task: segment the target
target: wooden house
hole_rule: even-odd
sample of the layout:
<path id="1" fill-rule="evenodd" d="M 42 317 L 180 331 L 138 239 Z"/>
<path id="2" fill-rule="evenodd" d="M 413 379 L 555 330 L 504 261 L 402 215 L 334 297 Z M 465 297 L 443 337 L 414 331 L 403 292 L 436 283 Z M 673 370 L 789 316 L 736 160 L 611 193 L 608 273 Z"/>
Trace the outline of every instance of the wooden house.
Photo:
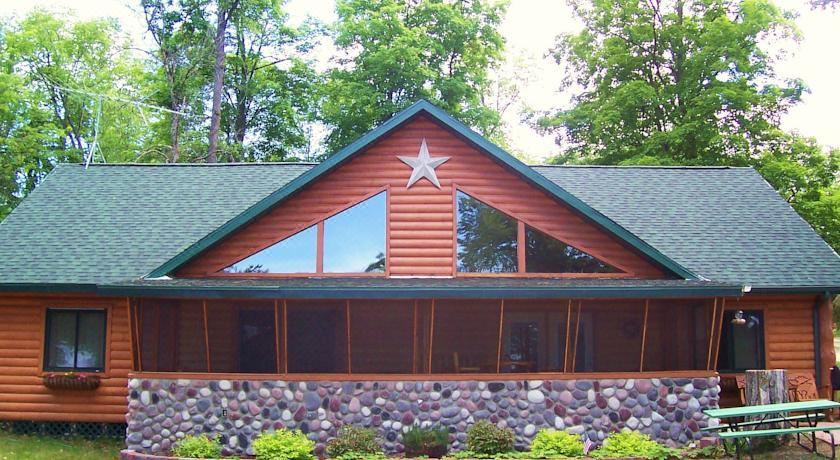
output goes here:
<path id="1" fill-rule="evenodd" d="M 599 441 L 611 430 L 633 428 L 675 445 L 704 437 L 709 421 L 701 411 L 721 403 L 721 380 L 755 368 L 782 368 L 815 381 L 824 397 L 829 392 L 828 368 L 833 365 L 831 301 L 840 288 L 840 258 L 752 168 L 527 166 L 429 103 L 420 101 L 320 164 L 60 165 L 0 226 L 0 421 L 127 423 L 127 448 L 145 452 L 165 452 L 184 433 L 205 432 L 220 436 L 229 452 L 247 452 L 257 432 L 282 427 L 302 429 L 320 444 L 346 423 L 378 427 L 389 450 L 401 451 L 401 430 L 412 424 L 451 426 L 456 448 L 464 441 L 464 428 L 480 418 L 513 428 L 524 444 L 542 427 L 564 428 Z"/>

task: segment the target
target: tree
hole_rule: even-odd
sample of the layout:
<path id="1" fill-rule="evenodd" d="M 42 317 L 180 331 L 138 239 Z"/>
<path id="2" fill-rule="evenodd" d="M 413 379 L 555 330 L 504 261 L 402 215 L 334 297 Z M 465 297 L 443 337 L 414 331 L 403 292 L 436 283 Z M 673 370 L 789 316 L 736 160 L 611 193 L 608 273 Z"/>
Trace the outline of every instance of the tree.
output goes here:
<path id="1" fill-rule="evenodd" d="M 238 13 L 232 17 L 231 28 L 232 51 L 226 58 L 226 82 L 224 86 L 221 125 L 228 146 L 223 156 L 234 161 L 283 160 L 293 157 L 308 144 L 309 139 L 304 129 L 315 117 L 317 97 L 315 90 L 317 75 L 303 57 L 310 49 L 314 39 L 321 31 L 317 24 L 307 23 L 300 28 L 290 27 L 280 1 L 275 0 L 257 1 L 244 1 Z"/>
<path id="2" fill-rule="evenodd" d="M 481 102 L 482 89 L 487 83 L 488 70 L 499 61 L 505 43 L 498 29 L 507 3 L 476 0 L 445 1 L 441 0 L 338 0 L 335 44 L 345 55 L 327 77 L 322 114 L 324 122 L 333 128 L 327 140 L 328 150 L 335 151 L 420 98 L 429 99 L 461 120 L 483 132 L 500 124 L 499 115 Z"/>
<path id="3" fill-rule="evenodd" d="M 148 54 L 153 58 L 156 74 L 153 79 L 161 89 L 154 101 L 175 112 L 169 114 L 168 141 L 163 156 L 167 162 L 178 162 L 181 158 L 180 146 L 184 120 L 182 114 L 189 109 L 190 101 L 196 100 L 205 80 L 204 72 L 208 69 L 211 50 L 210 45 L 210 25 L 204 16 L 209 0 L 141 0 L 147 28 L 156 46 Z"/>
<path id="4" fill-rule="evenodd" d="M 764 40 L 796 37 L 796 32 L 790 18 L 767 0 L 648 0 L 628 1 L 606 0 L 574 0 L 572 6 L 585 27 L 579 34 L 561 36 L 554 51 L 555 58 L 569 74 L 564 90 L 579 89 L 573 99 L 574 106 L 543 117 L 538 124 L 544 129 L 555 134 L 564 154 L 555 161 L 585 161 L 608 164 L 629 163 L 726 164 L 745 165 L 762 153 L 765 144 L 775 136 L 780 116 L 800 99 L 805 85 L 800 81 L 780 81 L 774 73 L 772 56 L 758 45 Z"/>
<path id="5" fill-rule="evenodd" d="M 0 193 L 0 218 L 10 211 L 23 196 L 34 188 L 58 162 L 79 162 L 84 154 L 90 152 L 94 140 L 110 161 L 131 161 L 141 152 L 145 141 L 140 113 L 132 106 L 92 95 L 100 94 L 107 95 L 113 88 L 120 88 L 131 97 L 136 95 L 136 81 L 141 66 L 122 52 L 125 45 L 113 39 L 120 31 L 113 20 L 68 21 L 43 11 L 34 11 L 19 22 L 2 26 L 0 44 Z"/>
<path id="6" fill-rule="evenodd" d="M 240 9 L 240 0 L 217 0 L 216 7 L 216 15 L 217 21 L 214 40 L 214 52 L 215 60 L 213 68 L 213 76 L 212 99 L 211 118 L 209 132 L 209 143 L 207 159 L 207 163 L 213 163 L 217 161 L 217 153 L 219 133 L 221 118 L 221 101 L 224 83 L 227 28 L 232 16 L 236 15 Z"/>

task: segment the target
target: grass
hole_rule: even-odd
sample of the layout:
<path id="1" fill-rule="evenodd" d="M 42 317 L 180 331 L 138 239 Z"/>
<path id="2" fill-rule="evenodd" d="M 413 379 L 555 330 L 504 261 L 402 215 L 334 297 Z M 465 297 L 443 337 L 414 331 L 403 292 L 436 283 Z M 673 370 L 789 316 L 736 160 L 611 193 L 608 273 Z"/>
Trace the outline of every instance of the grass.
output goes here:
<path id="1" fill-rule="evenodd" d="M 73 438 L 65 438 L 14 434 L 6 432 L 0 432 L 0 460 L 87 460 L 114 459 L 119 458 L 119 453 L 124 445 L 121 439 L 111 439 L 89 440 L 77 437 Z"/>

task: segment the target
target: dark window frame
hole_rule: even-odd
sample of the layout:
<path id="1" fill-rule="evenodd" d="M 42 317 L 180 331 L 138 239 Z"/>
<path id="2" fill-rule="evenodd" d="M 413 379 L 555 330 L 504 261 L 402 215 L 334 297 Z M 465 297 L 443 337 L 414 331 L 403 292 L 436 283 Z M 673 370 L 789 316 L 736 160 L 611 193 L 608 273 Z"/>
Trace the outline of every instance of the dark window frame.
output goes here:
<path id="1" fill-rule="evenodd" d="M 106 356 L 108 336 L 108 313 L 106 308 L 57 308 L 47 307 L 45 314 L 44 347 L 43 360 L 42 366 L 44 371 L 53 372 L 79 372 L 104 373 L 106 369 L 107 355 Z M 51 312 L 74 313 L 75 322 L 73 359 L 74 363 L 74 367 L 48 366 L 52 339 L 51 334 L 52 317 Z M 101 350 L 102 362 L 100 367 L 77 367 L 79 340 L 80 313 L 91 313 L 100 313 L 102 317 L 102 339 Z"/>

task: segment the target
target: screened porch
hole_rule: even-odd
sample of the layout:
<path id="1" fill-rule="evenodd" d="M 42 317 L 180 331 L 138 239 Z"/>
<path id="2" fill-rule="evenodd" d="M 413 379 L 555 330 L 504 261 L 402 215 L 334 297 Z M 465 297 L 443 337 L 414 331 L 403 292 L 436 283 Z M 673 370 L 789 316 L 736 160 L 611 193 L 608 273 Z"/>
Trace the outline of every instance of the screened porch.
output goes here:
<path id="1" fill-rule="evenodd" d="M 385 299 L 176 299 L 135 297 L 130 303 L 130 313 L 135 372 L 191 374 L 261 374 L 282 376 L 286 379 L 323 378 L 327 379 L 406 378 L 436 378 L 491 379 L 518 373 L 529 379 L 548 374 L 582 377 L 588 374 L 705 375 L 716 369 L 725 298 L 645 299 Z"/>

